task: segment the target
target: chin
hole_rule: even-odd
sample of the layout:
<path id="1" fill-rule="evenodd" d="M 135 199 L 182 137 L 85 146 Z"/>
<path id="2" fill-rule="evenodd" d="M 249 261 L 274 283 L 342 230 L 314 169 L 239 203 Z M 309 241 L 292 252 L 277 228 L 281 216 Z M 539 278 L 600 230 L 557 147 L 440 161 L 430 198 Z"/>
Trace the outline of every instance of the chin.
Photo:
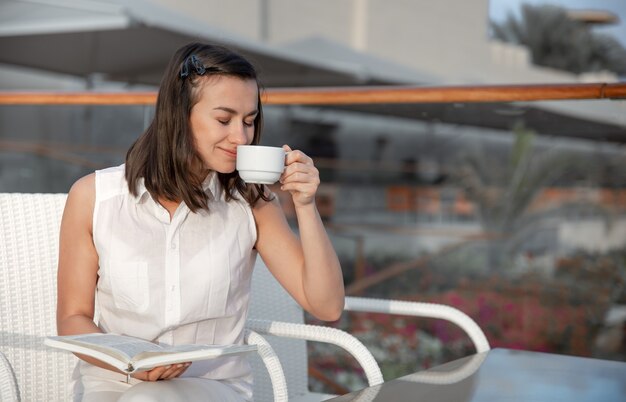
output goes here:
<path id="1" fill-rule="evenodd" d="M 214 169 L 217 173 L 226 174 L 230 174 L 236 171 L 236 168 L 234 167 L 230 167 L 232 168 L 222 168 Z"/>
<path id="2" fill-rule="evenodd" d="M 210 171 L 213 171 L 219 173 L 225 174 L 229 174 L 235 171 L 236 167 L 235 163 L 218 163 L 208 164 L 209 163 L 205 164 L 205 168 Z"/>

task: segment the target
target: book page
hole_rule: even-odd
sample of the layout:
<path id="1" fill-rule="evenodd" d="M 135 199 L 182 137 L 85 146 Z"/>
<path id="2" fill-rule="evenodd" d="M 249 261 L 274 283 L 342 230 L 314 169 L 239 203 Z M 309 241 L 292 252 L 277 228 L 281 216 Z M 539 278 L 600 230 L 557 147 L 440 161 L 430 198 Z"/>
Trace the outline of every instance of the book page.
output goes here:
<path id="1" fill-rule="evenodd" d="M 128 336 L 109 334 L 98 334 L 98 337 L 91 337 L 87 339 L 74 339 L 76 340 L 89 342 L 93 344 L 114 349 L 124 354 L 130 358 L 134 358 L 137 354 L 148 351 L 161 351 L 162 347 L 157 344 L 138 338 Z"/>
<path id="2" fill-rule="evenodd" d="M 82 346 L 113 355 L 118 356 L 121 360 L 130 361 L 136 354 L 147 351 L 158 351 L 162 349 L 159 345 L 137 338 L 126 336 L 111 334 L 94 333 L 90 334 L 76 335 L 58 337 L 49 337 L 60 341 L 65 342 L 70 344 Z"/>
<path id="3" fill-rule="evenodd" d="M 110 364 L 124 372 L 132 372 L 144 370 L 160 365 L 188 362 L 225 356 L 249 353 L 257 350 L 256 345 L 214 345 L 192 344 L 172 346 L 160 345 L 134 337 L 110 334 L 94 333 L 90 334 L 49 337 L 44 341 L 46 345 L 94 357 L 100 360 Z"/>

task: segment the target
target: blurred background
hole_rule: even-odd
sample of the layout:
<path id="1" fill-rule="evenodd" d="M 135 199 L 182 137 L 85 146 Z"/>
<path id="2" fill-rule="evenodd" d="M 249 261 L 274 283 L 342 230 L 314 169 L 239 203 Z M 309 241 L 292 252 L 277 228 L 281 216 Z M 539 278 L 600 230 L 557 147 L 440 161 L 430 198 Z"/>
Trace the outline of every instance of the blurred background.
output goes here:
<path id="1" fill-rule="evenodd" d="M 323 176 L 317 202 L 342 263 L 349 295 L 440 302 L 462 309 L 481 325 L 492 346 L 626 361 L 626 100 L 605 100 L 317 105 L 267 105 L 263 145 L 289 144 L 313 156 Z M 477 0 L 473 1 L 343 0 L 133 0 L 1 0 L 0 5 L 0 91 L 155 92 L 168 59 L 178 47 L 195 39 L 234 47 L 258 66 L 265 89 L 325 87 L 617 83 L 626 81 L 626 3 L 622 0 Z M 74 180 L 99 168 L 123 163 L 126 149 L 148 125 L 153 113 L 152 105 L 81 105 L 11 104 L 0 104 L 0 192 L 67 192 Z M 350 331 L 371 348 L 387 380 L 471 353 L 471 343 L 454 327 L 429 320 L 350 313 L 333 325 Z M 336 393 L 366 385 L 353 360 L 332 348 L 311 345 L 312 388 Z M 288 218 L 294 218 L 289 198 L 279 194 Z"/>

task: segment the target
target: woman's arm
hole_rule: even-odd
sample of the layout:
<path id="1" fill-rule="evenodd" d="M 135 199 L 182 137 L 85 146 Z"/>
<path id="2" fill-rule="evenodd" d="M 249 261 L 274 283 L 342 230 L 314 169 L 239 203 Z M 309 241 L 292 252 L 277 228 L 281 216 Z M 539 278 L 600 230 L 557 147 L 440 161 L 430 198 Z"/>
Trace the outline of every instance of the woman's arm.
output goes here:
<path id="1" fill-rule="evenodd" d="M 68 335 L 101 332 L 93 321 L 95 292 L 98 266 L 98 256 L 92 240 L 92 221 L 95 199 L 95 175 L 91 174 L 80 179 L 73 185 L 69 192 L 61 222 L 57 287 L 57 330 L 59 335 Z M 81 355 L 76 356 L 94 365 L 116 371 L 115 369 L 97 360 Z"/>
<path id="2" fill-rule="evenodd" d="M 57 302 L 57 330 L 59 335 L 69 335 L 102 332 L 93 321 L 98 265 L 98 255 L 93 242 L 93 235 L 92 220 L 95 202 L 95 175 L 91 174 L 80 179 L 70 188 L 61 223 L 58 273 Z M 133 377 L 143 380 L 152 381 L 177 377 L 185 371 L 189 364 L 156 367 L 149 371 L 137 373 Z M 118 372 L 116 368 L 88 356 L 76 354 L 79 358 L 99 367 Z"/>
<path id="3" fill-rule="evenodd" d="M 92 239 L 92 220 L 95 196 L 95 179 L 93 174 L 79 179 L 71 188 L 67 199 L 61 223 L 58 274 L 57 303 L 57 328 L 59 335 L 101 332 L 93 322 L 95 289 L 97 280 L 98 258 Z"/>
<path id="4" fill-rule="evenodd" d="M 318 170 L 314 167 L 312 159 L 300 151 L 293 151 L 287 146 L 283 146 L 288 153 L 286 159 L 286 167 L 281 179 L 281 189 L 290 192 L 292 196 L 299 228 L 300 239 L 292 232 L 277 200 L 269 202 L 259 202 L 253 210 L 257 224 L 258 237 L 256 247 L 269 269 L 281 284 L 304 309 L 320 319 L 330 321 L 337 320 L 343 309 L 345 296 L 341 269 L 337 256 L 325 230 L 315 203 L 315 194 L 320 183 Z"/>

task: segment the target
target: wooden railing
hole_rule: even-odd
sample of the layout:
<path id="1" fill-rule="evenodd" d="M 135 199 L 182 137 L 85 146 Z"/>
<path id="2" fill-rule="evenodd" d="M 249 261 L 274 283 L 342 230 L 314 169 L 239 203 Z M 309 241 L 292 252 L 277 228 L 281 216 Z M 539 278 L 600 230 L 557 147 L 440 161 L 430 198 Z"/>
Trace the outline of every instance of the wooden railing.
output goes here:
<path id="1" fill-rule="evenodd" d="M 269 105 L 324 105 L 425 103 L 506 102 L 557 100 L 626 99 L 626 84 L 595 83 L 591 84 L 523 85 L 464 86 L 428 87 L 354 87 L 267 89 L 263 94 L 263 103 Z M 0 105 L 91 105 L 95 106 L 120 105 L 153 106 L 156 100 L 157 92 L 145 92 L 104 93 L 92 92 L 0 92 Z M 34 141 L 0 140 L 0 150 L 14 152 L 25 152 L 49 157 L 92 169 L 104 167 L 87 158 L 80 156 L 81 152 L 95 151 L 80 144 L 56 144 Z M 409 270 L 428 264 L 429 256 L 395 264 L 377 274 L 352 284 L 347 290 L 348 294 L 358 294 L 368 287 Z M 400 171 L 415 172 L 415 167 L 387 166 L 382 163 L 372 164 L 370 160 L 362 161 L 316 158 L 317 167 L 336 169 L 348 169 L 386 171 Z M 363 237 L 353 236 L 357 247 L 355 273 L 356 278 L 364 278 Z M 98 152 L 109 152 L 123 155 L 126 149 L 107 149 L 98 148 Z M 341 236 L 345 228 L 330 224 L 329 228 Z M 460 235 L 467 238 L 442 250 L 462 246 L 469 235 Z M 381 228 L 387 232 L 391 229 Z M 479 234 L 484 238 L 487 234 Z"/>
<path id="2" fill-rule="evenodd" d="M 263 94 L 264 103 L 270 105 L 325 105 L 415 103 L 501 102 L 555 100 L 606 99 L 626 99 L 626 83 L 596 83 L 591 84 L 515 85 L 465 86 L 441 87 L 405 87 L 401 86 L 268 89 Z M 102 93 L 98 92 L 0 92 L 0 105 L 90 105 L 94 106 L 121 105 L 152 106 L 156 102 L 157 91 L 143 92 Z M 32 142 L 26 141 L 0 140 L 0 150 L 33 153 L 67 161 L 79 165 L 91 168 L 100 167 L 94 162 L 76 155 L 77 148 L 69 144 L 49 144 L 39 141 Z M 372 165 L 369 161 L 344 161 L 333 159 L 318 158 L 316 161 L 319 167 L 335 169 L 382 170 L 400 171 L 404 168 L 395 165 L 387 167 L 383 164 Z M 110 152 L 123 154 L 125 150 L 117 149 Z M 407 171 L 412 172 L 414 167 L 406 167 Z"/>
<path id="3" fill-rule="evenodd" d="M 270 89 L 264 91 L 263 100 L 265 104 L 276 105 L 298 104 L 303 105 L 373 104 L 408 103 L 506 102 L 550 100 L 611 99 L 626 99 L 626 84 L 618 83 L 596 83 L 592 84 L 517 85 L 463 86 L 429 87 L 349 87 Z M 135 92 L 113 93 L 83 92 L 0 92 L 0 105 L 153 105 L 156 100 L 156 92 Z"/>

